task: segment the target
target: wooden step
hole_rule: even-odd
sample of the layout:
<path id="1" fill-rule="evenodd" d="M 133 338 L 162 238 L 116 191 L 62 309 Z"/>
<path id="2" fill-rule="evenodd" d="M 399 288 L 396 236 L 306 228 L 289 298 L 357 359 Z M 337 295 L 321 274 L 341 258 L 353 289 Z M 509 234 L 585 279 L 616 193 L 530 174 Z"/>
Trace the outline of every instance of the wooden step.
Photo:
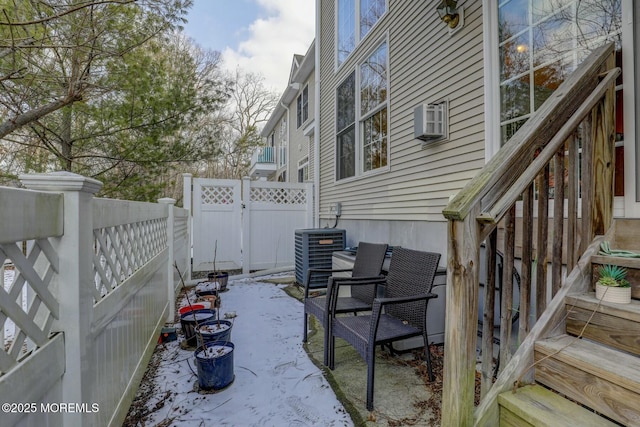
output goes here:
<path id="1" fill-rule="evenodd" d="M 602 302 L 595 298 L 595 294 L 592 292 L 588 294 L 569 296 L 565 299 L 567 313 L 566 326 L 566 333 L 577 336 L 582 333 L 583 337 L 633 354 L 640 355 L 640 301 L 634 300 L 629 304 L 621 304 Z M 585 328 L 587 321 L 589 325 Z"/>
<path id="2" fill-rule="evenodd" d="M 616 426 L 618 425 L 581 406 L 564 398 L 548 389 L 539 385 L 529 385 L 518 389 L 516 392 L 510 391 L 498 395 L 498 401 L 500 408 L 500 427 L 521 427 L 525 426 L 544 427 L 567 427 L 571 426 L 592 427 L 603 427 Z"/>
<path id="3" fill-rule="evenodd" d="M 564 335 L 536 342 L 534 356 L 536 362 L 535 371 L 536 381 L 624 425 L 640 425 L 640 358 L 599 344 L 588 340 Z"/>

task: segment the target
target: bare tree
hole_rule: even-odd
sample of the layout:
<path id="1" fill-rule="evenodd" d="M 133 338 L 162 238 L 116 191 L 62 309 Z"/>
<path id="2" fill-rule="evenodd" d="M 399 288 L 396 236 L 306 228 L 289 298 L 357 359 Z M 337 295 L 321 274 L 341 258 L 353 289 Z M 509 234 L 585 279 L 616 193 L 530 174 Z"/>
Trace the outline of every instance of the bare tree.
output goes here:
<path id="1" fill-rule="evenodd" d="M 225 112 L 217 118 L 224 124 L 220 142 L 221 154 L 219 158 L 207 164 L 207 175 L 220 178 L 240 178 L 248 174 L 250 158 L 254 149 L 261 145 L 260 131 L 277 104 L 278 96 L 265 88 L 263 76 L 237 69 L 234 75 L 229 77 L 233 82 L 233 91 Z"/>

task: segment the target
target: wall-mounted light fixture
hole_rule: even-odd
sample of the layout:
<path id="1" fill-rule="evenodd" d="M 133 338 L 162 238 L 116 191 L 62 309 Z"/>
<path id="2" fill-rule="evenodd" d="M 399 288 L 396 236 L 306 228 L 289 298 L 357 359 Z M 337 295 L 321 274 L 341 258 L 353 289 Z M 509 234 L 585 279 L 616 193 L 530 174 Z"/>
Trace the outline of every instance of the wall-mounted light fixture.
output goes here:
<path id="1" fill-rule="evenodd" d="M 463 12 L 462 7 L 458 8 L 456 0 L 444 0 L 437 6 L 437 11 L 442 21 L 446 23 L 451 29 L 456 28 L 459 24 L 462 25 L 464 23 L 460 21 L 463 19 Z"/>

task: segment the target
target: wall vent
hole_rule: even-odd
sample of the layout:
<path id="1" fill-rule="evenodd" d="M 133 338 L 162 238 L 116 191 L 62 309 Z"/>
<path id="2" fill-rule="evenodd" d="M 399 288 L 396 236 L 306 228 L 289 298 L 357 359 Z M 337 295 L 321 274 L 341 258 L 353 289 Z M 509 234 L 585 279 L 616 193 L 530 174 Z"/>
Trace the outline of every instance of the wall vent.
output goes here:
<path id="1" fill-rule="evenodd" d="M 414 137 L 423 141 L 434 141 L 448 138 L 448 127 L 447 118 L 448 110 L 446 101 L 442 101 L 435 103 L 423 104 L 416 107 L 414 111 Z"/>

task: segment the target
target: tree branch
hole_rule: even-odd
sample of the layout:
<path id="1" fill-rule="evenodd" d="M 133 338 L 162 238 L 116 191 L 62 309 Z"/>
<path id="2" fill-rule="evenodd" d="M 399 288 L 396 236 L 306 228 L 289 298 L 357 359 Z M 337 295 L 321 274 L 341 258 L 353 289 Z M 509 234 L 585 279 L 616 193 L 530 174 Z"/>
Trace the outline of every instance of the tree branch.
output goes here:
<path id="1" fill-rule="evenodd" d="M 0 139 L 4 138 L 7 135 L 19 128 L 23 126 L 63 107 L 81 99 L 81 96 L 75 96 L 71 95 L 66 97 L 26 112 L 15 116 L 14 118 L 7 120 L 3 123 L 0 124 Z"/>
<path id="2" fill-rule="evenodd" d="M 0 20 L 0 25 L 9 26 L 18 26 L 33 25 L 42 23 L 47 22 L 78 11 L 84 8 L 95 6 L 103 4 L 120 4 L 124 5 L 134 3 L 139 0 L 104 0 L 100 1 L 94 1 L 78 6 L 48 17 L 37 20 L 21 22 L 1 22 Z"/>

